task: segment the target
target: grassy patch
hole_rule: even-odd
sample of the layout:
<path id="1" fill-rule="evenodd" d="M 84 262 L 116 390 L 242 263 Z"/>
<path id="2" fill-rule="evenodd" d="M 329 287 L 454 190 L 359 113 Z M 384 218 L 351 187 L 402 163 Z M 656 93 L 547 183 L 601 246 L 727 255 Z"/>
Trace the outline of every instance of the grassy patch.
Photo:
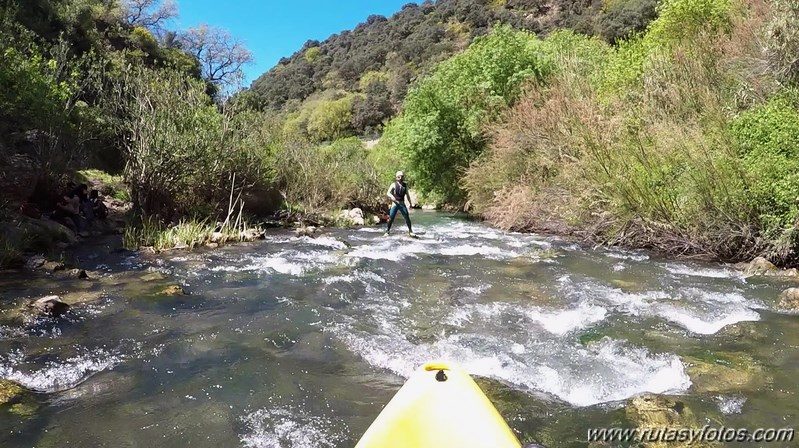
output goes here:
<path id="1" fill-rule="evenodd" d="M 238 202 L 232 202 L 227 217 L 221 224 L 210 218 L 183 219 L 176 224 L 172 225 L 165 224 L 156 217 L 150 216 L 139 216 L 129 221 L 123 233 L 123 247 L 133 250 L 143 247 L 150 247 L 156 250 L 181 249 L 190 249 L 211 243 L 222 245 L 226 243 L 252 240 L 254 235 L 262 235 L 263 231 L 257 226 L 250 225 L 242 215 L 243 205 L 238 208 L 238 214 L 234 215 L 233 211 L 237 209 Z"/>

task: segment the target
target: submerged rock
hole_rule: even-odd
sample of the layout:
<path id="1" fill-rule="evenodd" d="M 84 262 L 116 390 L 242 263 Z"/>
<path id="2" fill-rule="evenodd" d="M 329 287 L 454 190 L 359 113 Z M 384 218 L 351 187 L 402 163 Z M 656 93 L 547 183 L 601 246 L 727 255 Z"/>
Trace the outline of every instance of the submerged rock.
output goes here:
<path id="1" fill-rule="evenodd" d="M 0 409 L 7 407 L 10 412 L 19 416 L 28 417 L 33 415 L 38 410 L 38 405 L 22 386 L 12 381 L 0 379 Z"/>
<path id="2" fill-rule="evenodd" d="M 22 398 L 24 393 L 24 389 L 18 384 L 14 382 L 8 380 L 0 379 L 0 406 L 8 404 L 13 404 L 19 402 Z"/>
<path id="3" fill-rule="evenodd" d="M 32 302 L 29 306 L 31 308 L 39 315 L 51 317 L 58 317 L 66 313 L 69 309 L 70 305 L 62 301 L 60 297 L 56 295 L 52 295 L 43 297 Z"/>
<path id="4" fill-rule="evenodd" d="M 771 338 L 767 332 L 767 327 L 761 323 L 750 321 L 743 321 L 734 324 L 728 325 L 722 328 L 716 335 L 720 337 L 732 339 L 738 341 L 763 341 Z"/>
<path id="5" fill-rule="evenodd" d="M 756 391 L 765 387 L 771 380 L 765 369 L 748 354 L 741 352 L 713 352 L 707 351 L 691 356 L 683 357 L 683 361 L 687 364 L 687 372 L 693 384 L 692 391 L 699 393 L 738 393 L 746 391 Z"/>
<path id="6" fill-rule="evenodd" d="M 100 300 L 106 295 L 101 291 L 75 291 L 73 292 L 66 293 L 60 296 L 62 302 L 66 303 L 68 305 L 73 307 L 77 305 L 85 304 L 95 302 Z"/>
<path id="7" fill-rule="evenodd" d="M 149 272 L 149 273 L 142 275 L 140 278 L 142 281 L 147 282 L 163 280 L 167 279 L 166 278 L 162 273 L 158 272 Z"/>
<path id="8" fill-rule="evenodd" d="M 628 400 L 625 410 L 626 417 L 640 430 L 649 430 L 653 432 L 652 436 L 659 435 L 659 441 L 644 440 L 639 446 L 646 448 L 662 448 L 682 446 L 689 446 L 687 442 L 677 439 L 678 431 L 691 428 L 698 430 L 700 426 L 692 410 L 682 401 L 661 395 L 653 394 L 645 394 Z M 695 442 L 691 447 L 707 447 L 712 445 L 699 442 Z M 673 441 L 669 436 L 674 436 Z"/>
<path id="9" fill-rule="evenodd" d="M 782 309 L 794 311 L 799 311 L 799 288 L 790 288 L 783 291 L 780 295 L 780 301 L 778 306 Z"/>
<path id="10" fill-rule="evenodd" d="M 183 288 L 178 285 L 171 285 L 164 288 L 161 292 L 161 294 L 166 295 L 175 296 L 184 295 L 188 295 Z"/>

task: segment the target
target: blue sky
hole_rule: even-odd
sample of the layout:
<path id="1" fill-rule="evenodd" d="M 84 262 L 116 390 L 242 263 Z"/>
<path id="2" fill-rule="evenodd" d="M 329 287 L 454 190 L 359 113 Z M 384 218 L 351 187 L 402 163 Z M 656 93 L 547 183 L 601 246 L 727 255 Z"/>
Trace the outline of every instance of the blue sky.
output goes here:
<path id="1" fill-rule="evenodd" d="M 244 41 L 254 56 L 255 62 L 245 68 L 245 86 L 272 67 L 283 57 L 288 57 L 300 48 L 305 41 L 313 39 L 322 41 L 332 34 L 351 29 L 370 15 L 377 14 L 389 17 L 412 0 L 307 0 L 301 1 L 263 0 L 177 0 L 180 16 L 172 26 L 182 30 L 202 23 L 224 28 L 232 35 Z"/>

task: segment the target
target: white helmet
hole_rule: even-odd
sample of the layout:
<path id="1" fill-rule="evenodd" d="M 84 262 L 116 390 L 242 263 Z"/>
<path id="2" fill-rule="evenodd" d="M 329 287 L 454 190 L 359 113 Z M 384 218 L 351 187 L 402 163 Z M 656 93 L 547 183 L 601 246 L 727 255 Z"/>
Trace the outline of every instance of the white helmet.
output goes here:
<path id="1" fill-rule="evenodd" d="M 404 175 L 403 171 L 397 171 L 396 173 L 396 177 L 404 177 Z"/>

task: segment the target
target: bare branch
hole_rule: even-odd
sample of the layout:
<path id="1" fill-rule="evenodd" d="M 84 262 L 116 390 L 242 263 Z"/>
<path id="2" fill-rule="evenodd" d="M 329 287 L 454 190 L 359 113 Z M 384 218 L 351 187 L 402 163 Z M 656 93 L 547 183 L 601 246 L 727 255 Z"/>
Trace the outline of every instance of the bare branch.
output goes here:
<path id="1" fill-rule="evenodd" d="M 123 11 L 127 22 L 131 25 L 144 27 L 153 30 L 159 31 L 163 28 L 164 24 L 179 15 L 177 5 L 174 0 L 133 0 L 123 0 Z"/>
<path id="2" fill-rule="evenodd" d="M 196 57 L 201 65 L 205 79 L 223 88 L 229 87 L 240 78 L 243 66 L 253 61 L 252 53 L 245 46 L 243 42 L 233 37 L 224 29 L 211 27 L 204 24 L 195 28 L 191 28 L 182 34 L 181 40 L 184 50 Z"/>

